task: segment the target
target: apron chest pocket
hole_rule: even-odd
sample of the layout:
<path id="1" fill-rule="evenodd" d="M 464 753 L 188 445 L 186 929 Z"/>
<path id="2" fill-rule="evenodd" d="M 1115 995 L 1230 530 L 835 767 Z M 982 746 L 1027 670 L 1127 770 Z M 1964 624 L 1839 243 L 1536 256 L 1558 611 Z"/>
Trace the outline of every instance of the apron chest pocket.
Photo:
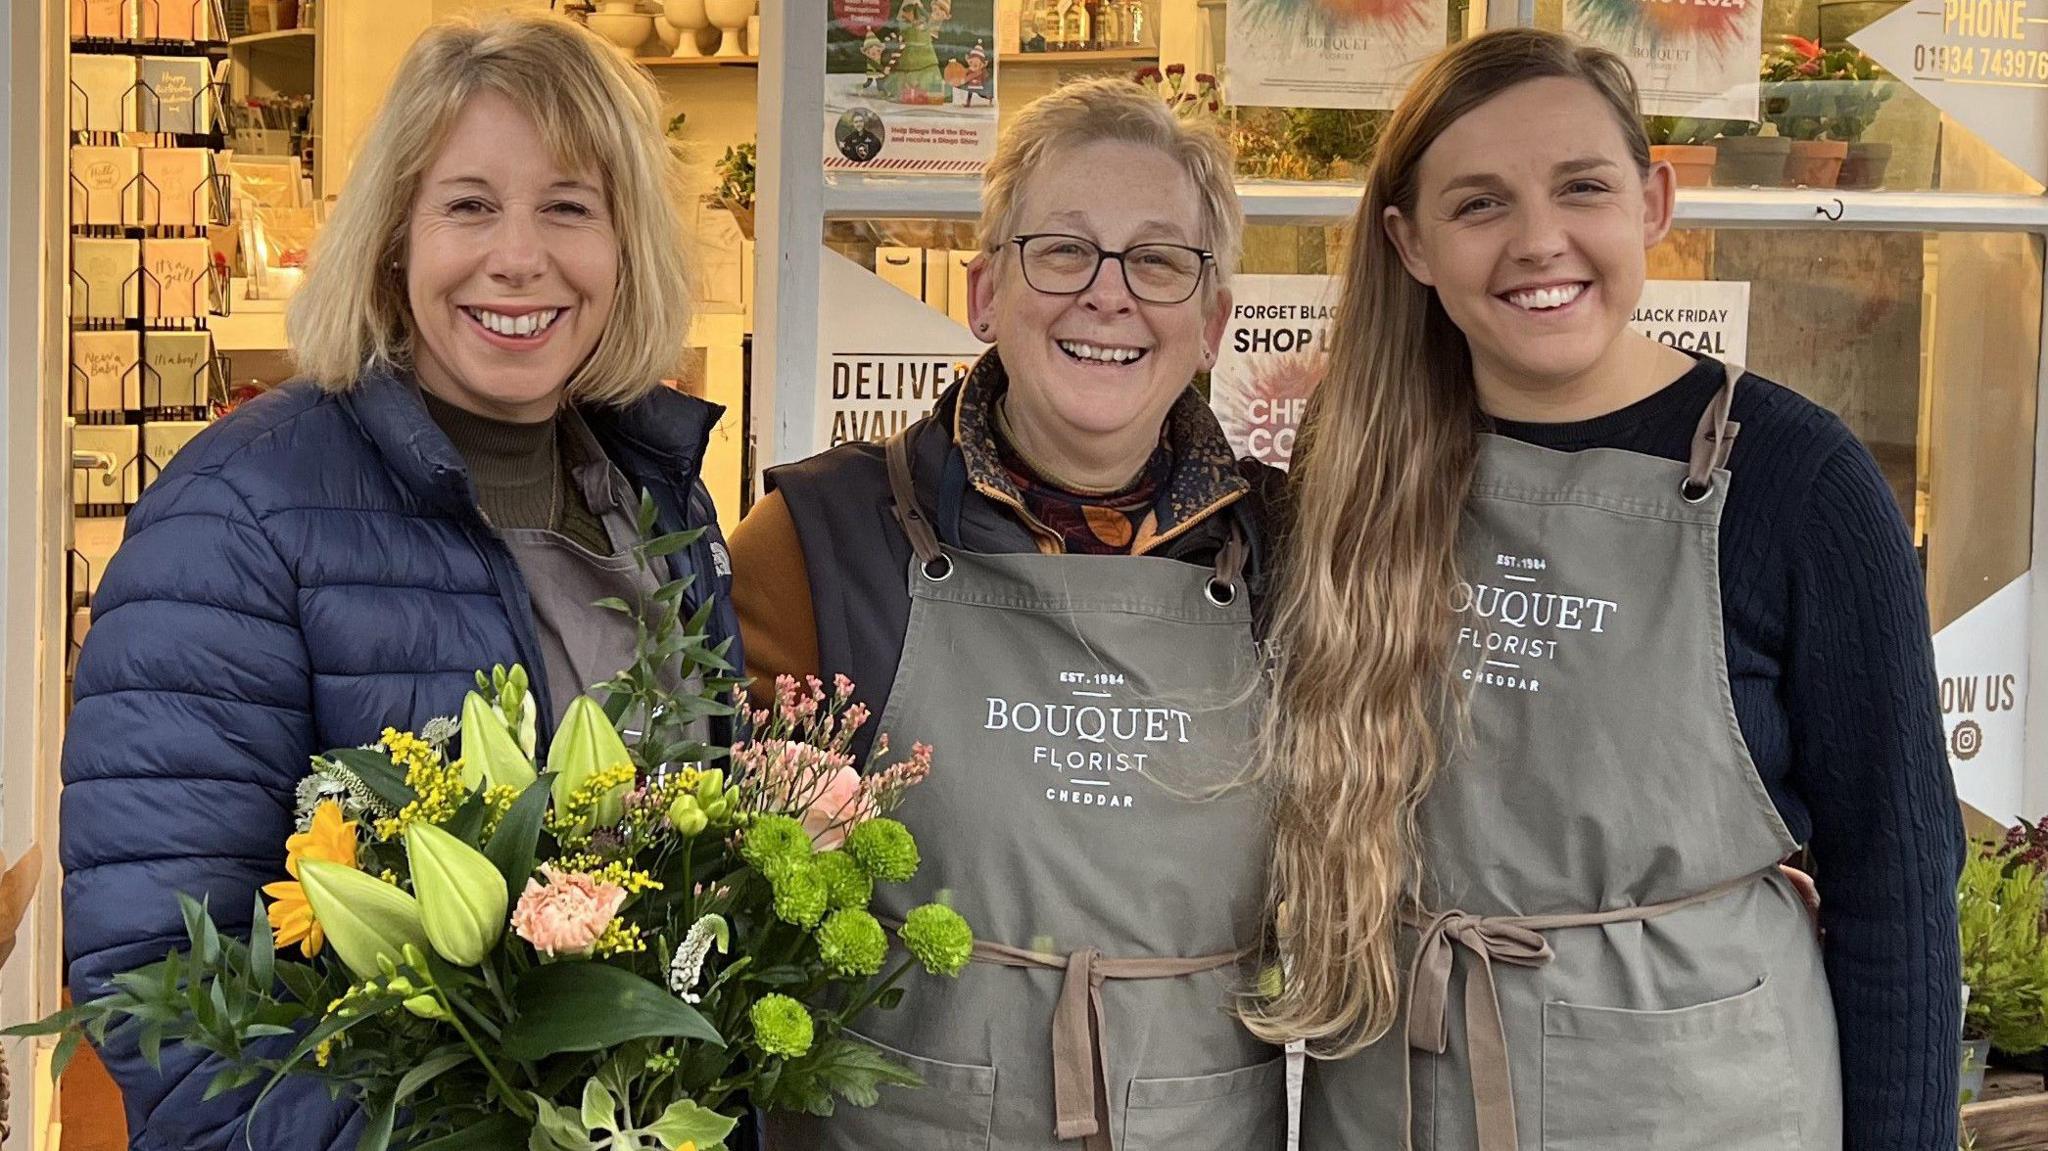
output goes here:
<path id="1" fill-rule="evenodd" d="M 849 1031 L 845 1034 L 877 1048 L 888 1059 L 922 1077 L 923 1087 L 911 1089 L 884 1086 L 874 1107 L 860 1108 L 841 1101 L 829 1119 L 802 1117 L 799 1123 L 783 1125 L 786 1130 L 814 1124 L 818 1138 L 798 1137 L 776 1145 L 776 1151 L 871 1151 L 883 1148 L 914 1148 L 920 1151 L 986 1151 L 990 1146 L 996 1074 L 994 1067 L 959 1064 L 918 1057 Z"/>
<path id="2" fill-rule="evenodd" d="M 1121 1151 L 1176 1151 L 1198 1147 L 1229 1148 L 1233 1151 L 1278 1151 L 1284 1139 L 1286 1127 L 1285 1058 L 1281 1057 L 1254 1066 L 1216 1074 L 1179 1078 L 1133 1079 L 1128 1090 Z"/>
<path id="3" fill-rule="evenodd" d="M 1637 1151 L 1650 1146 L 1665 1151 L 1777 1151 L 1801 1145 L 1798 1123 L 1785 1089 L 1793 1074 L 1776 1003 L 1766 979 L 1730 998 L 1675 1010 L 1646 1011 L 1546 1002 L 1542 1056 L 1542 1147 L 1547 1151 Z"/>

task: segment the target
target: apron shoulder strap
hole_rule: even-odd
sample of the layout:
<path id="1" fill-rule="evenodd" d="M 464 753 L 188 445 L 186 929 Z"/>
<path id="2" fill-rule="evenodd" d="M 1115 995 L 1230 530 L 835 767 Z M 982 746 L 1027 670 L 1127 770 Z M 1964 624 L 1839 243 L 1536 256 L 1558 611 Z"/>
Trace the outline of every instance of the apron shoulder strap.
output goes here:
<path id="1" fill-rule="evenodd" d="M 1739 424 L 1730 419 L 1735 388 L 1744 371 L 1740 364 L 1725 364 L 1726 379 L 1703 413 L 1693 441 L 1688 471 L 1682 493 L 1689 502 L 1700 502 L 1713 491 L 1712 474 L 1726 465 L 1739 430 Z"/>
<path id="2" fill-rule="evenodd" d="M 908 434 L 909 427 L 895 432 L 885 445 L 893 512 L 921 564 L 930 565 L 941 558 L 940 544 L 935 532 L 919 506 L 913 483 Z"/>

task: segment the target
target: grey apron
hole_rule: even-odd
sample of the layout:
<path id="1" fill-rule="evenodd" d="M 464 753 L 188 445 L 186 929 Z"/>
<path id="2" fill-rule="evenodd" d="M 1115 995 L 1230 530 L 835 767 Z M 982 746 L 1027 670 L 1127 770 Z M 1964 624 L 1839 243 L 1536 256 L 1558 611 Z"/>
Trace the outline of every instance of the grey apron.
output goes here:
<path id="1" fill-rule="evenodd" d="M 571 478 L 588 507 L 603 523 L 612 546 L 612 555 L 598 556 L 559 531 L 542 528 L 498 528 L 528 588 L 543 656 L 556 727 L 575 698 L 633 663 L 637 629 L 631 617 L 592 605 L 611 596 L 630 604 L 641 604 L 660 584 L 653 573 L 640 571 L 630 551 L 639 541 L 630 484 L 608 459 L 573 409 L 563 408 L 561 434 L 570 440 Z"/>
<path id="2" fill-rule="evenodd" d="M 1352 1058 L 1308 1066 L 1302 1114 L 1302 1151 L 1359 1151 L 1401 1145 L 1452 1151 L 1806 1151 L 1841 1147 L 1841 1099 L 1833 1006 L 1810 916 L 1774 865 L 1796 847 L 1763 787 L 1738 729 L 1728 687 L 1718 574 L 1718 531 L 1736 426 L 1726 418 L 1739 369 L 1704 415 L 1690 465 L 1614 449 L 1563 453 L 1486 435 L 1462 534 L 1458 668 L 1469 697 L 1470 738 L 1453 753 L 1420 807 L 1425 894 L 1401 939 L 1409 980 L 1403 1014 L 1386 1038 Z"/>
<path id="3" fill-rule="evenodd" d="M 1277 1151 L 1285 1137 L 1285 1072 L 1280 1052 L 1253 1039 L 1230 1014 L 1234 994 L 1244 986 L 1237 954 L 1257 940 L 1270 839 L 1265 805 L 1249 785 L 1203 796 L 1242 775 L 1264 693 L 1235 536 L 1213 572 L 1158 557 L 966 553 L 942 548 L 911 494 L 907 445 L 901 434 L 888 447 L 897 516 L 916 551 L 908 575 L 913 604 L 900 664 L 879 729 L 900 749 L 919 739 L 936 747 L 935 769 L 897 812 L 918 837 L 925 863 L 913 883 L 878 890 L 877 911 L 887 919 L 943 895 L 976 929 L 976 960 L 955 980 L 915 974 L 901 1007 L 862 1018 L 863 1036 L 925 1079 L 921 1090 L 886 1089 L 875 1108 L 840 1107 L 831 1119 L 775 1115 L 769 1125 L 775 1151 L 1035 1151 L 1058 1148 L 1095 1151 Z"/>

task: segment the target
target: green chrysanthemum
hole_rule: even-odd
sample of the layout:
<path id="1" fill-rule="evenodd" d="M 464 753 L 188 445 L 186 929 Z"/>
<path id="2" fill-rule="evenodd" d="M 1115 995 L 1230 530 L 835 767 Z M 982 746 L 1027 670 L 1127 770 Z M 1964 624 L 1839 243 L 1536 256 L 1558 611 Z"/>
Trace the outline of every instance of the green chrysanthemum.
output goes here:
<path id="1" fill-rule="evenodd" d="M 901 822 L 885 818 L 875 818 L 858 823 L 847 836 L 844 848 L 872 878 L 885 882 L 897 883 L 906 882 L 914 876 L 920 863 L 917 845 L 909 830 Z"/>
<path id="2" fill-rule="evenodd" d="M 776 861 L 769 870 L 775 915 L 784 922 L 803 928 L 814 927 L 824 915 L 828 905 L 827 885 L 816 866 L 808 860 L 790 860 L 785 858 Z"/>
<path id="3" fill-rule="evenodd" d="M 787 863 L 808 859 L 812 853 L 811 839 L 798 819 L 778 814 L 763 814 L 748 823 L 741 839 L 740 853 L 747 862 L 765 874 L 774 872 Z"/>
<path id="4" fill-rule="evenodd" d="M 969 962 L 974 940 L 971 928 L 958 913 L 942 904 L 926 904 L 911 910 L 898 934 L 905 947 L 927 971 L 935 975 L 954 976 Z"/>
<path id="5" fill-rule="evenodd" d="M 833 910 L 854 909 L 865 909 L 873 897 L 873 881 L 852 856 L 840 851 L 831 851 L 816 856 L 813 862 L 827 886 L 829 905 Z"/>
<path id="6" fill-rule="evenodd" d="M 869 977 L 880 971 L 886 958 L 888 946 L 887 937 L 879 921 L 866 910 L 836 910 L 824 921 L 817 934 L 822 962 L 834 974 L 851 977 Z"/>
<path id="7" fill-rule="evenodd" d="M 767 1055 L 791 1058 L 801 1057 L 809 1051 L 814 1040 L 814 1022 L 802 1004 L 781 994 L 768 994 L 751 1006 L 749 1016 L 753 1026 L 756 1045 Z"/>

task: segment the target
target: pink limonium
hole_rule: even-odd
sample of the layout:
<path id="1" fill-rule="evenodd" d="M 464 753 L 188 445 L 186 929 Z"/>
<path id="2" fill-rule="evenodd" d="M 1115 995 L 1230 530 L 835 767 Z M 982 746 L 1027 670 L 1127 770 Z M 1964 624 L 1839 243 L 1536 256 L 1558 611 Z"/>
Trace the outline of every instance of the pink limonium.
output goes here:
<path id="1" fill-rule="evenodd" d="M 541 869 L 545 884 L 530 878 L 511 917 L 515 932 L 547 958 L 587 957 L 615 918 L 627 895 L 622 887 L 598 881 L 584 872 L 563 872 L 544 864 Z"/>
<path id="2" fill-rule="evenodd" d="M 893 765 L 885 770 L 870 775 L 863 780 L 862 785 L 866 800 L 866 809 L 869 814 L 885 813 L 894 809 L 908 789 L 920 783 L 930 774 L 934 749 L 926 743 L 914 743 L 910 759 Z M 881 756 L 871 757 L 871 762 L 878 760 Z M 886 744 L 881 753 L 886 756 Z"/>

